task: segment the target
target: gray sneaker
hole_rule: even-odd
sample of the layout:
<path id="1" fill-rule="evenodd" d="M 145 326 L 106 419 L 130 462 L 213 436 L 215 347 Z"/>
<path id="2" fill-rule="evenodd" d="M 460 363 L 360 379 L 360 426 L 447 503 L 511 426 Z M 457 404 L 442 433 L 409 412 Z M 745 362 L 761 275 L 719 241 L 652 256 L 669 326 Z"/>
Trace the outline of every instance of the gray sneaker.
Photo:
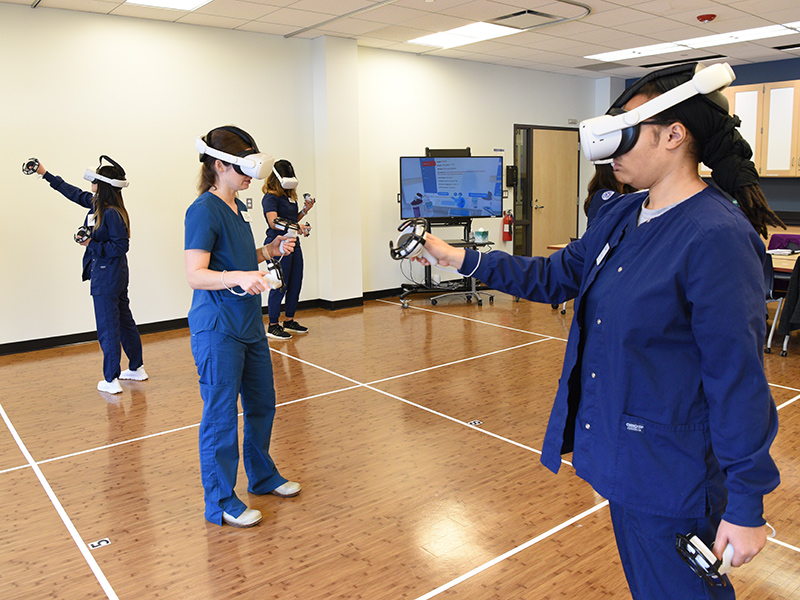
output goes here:
<path id="1" fill-rule="evenodd" d="M 274 325 L 269 325 L 267 329 L 267 337 L 272 339 L 285 340 L 291 339 L 292 335 L 287 332 L 284 329 L 280 324 L 276 324 Z"/>

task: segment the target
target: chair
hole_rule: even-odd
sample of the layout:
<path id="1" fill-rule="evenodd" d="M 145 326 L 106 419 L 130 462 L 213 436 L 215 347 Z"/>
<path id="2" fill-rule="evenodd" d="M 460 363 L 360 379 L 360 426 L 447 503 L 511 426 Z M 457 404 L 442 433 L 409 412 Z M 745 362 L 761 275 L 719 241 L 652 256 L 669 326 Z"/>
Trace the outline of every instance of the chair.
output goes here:
<path id="1" fill-rule="evenodd" d="M 768 317 L 768 305 L 772 302 L 779 302 L 775 312 L 766 345 L 764 349 L 764 353 L 771 353 L 771 348 L 772 342 L 786 294 L 786 280 L 782 279 L 776 279 L 775 277 L 772 259 L 772 255 L 767 254 L 764 263 L 764 274 L 766 293 L 767 315 Z"/>
<path id="2" fill-rule="evenodd" d="M 800 329 L 800 259 L 795 264 L 792 273 L 790 277 L 783 304 L 777 329 L 778 335 L 785 335 L 781 353 L 782 358 L 787 356 L 789 339 L 792 331 Z"/>

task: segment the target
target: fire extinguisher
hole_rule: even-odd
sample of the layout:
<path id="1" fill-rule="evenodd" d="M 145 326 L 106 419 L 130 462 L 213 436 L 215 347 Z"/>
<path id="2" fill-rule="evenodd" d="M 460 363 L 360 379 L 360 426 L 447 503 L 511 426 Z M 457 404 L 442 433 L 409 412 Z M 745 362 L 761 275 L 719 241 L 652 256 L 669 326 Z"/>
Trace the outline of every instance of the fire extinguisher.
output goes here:
<path id="1" fill-rule="evenodd" d="M 502 237 L 503 241 L 511 241 L 512 237 L 513 219 L 511 210 L 509 210 L 504 213 L 503 222 L 503 230 Z"/>

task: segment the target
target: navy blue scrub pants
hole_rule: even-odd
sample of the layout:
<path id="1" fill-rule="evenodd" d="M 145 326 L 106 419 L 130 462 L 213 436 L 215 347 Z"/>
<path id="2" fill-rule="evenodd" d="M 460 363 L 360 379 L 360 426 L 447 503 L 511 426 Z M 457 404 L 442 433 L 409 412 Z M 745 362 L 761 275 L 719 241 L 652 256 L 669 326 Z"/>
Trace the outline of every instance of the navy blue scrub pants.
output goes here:
<path id="1" fill-rule="evenodd" d="M 720 519 L 720 514 L 701 519 L 671 518 L 653 515 L 625 508 L 616 503 L 610 502 L 611 517 L 619 553 L 632 596 L 634 600 L 731 600 L 736 597 L 729 579 L 726 587 L 712 587 L 692 571 L 675 549 L 676 534 L 697 533 L 710 549 L 715 538 Z"/>
<path id="2" fill-rule="evenodd" d="M 130 309 L 127 289 L 123 289 L 119 294 L 110 294 L 92 295 L 94 307 L 98 339 L 103 355 L 103 373 L 106 381 L 111 382 L 119 376 L 120 372 L 121 355 L 120 344 L 124 350 L 129 360 L 129 369 L 134 371 L 143 365 L 141 339 Z"/>
<path id="3" fill-rule="evenodd" d="M 223 511 L 237 518 L 247 507 L 234 493 L 239 462 L 237 397 L 240 393 L 244 417 L 243 438 L 243 460 L 249 483 L 248 492 L 255 494 L 267 494 L 287 481 L 279 473 L 269 453 L 269 449 L 276 404 L 271 359 L 266 337 L 254 343 L 245 343 L 215 331 L 206 331 L 191 335 L 191 345 L 200 380 L 200 390 L 204 405 L 199 432 L 199 443 L 201 475 L 205 498 L 205 518 L 210 522 L 222 525 Z"/>
<path id="4" fill-rule="evenodd" d="M 293 319 L 298 303 L 303 280 L 304 262 L 301 247 L 297 244 L 293 253 L 284 256 L 279 260 L 284 276 L 284 285 L 276 290 L 271 290 L 268 297 L 268 311 L 270 323 L 278 323 L 281 311 L 281 303 L 286 295 L 285 314 L 288 319 Z"/>

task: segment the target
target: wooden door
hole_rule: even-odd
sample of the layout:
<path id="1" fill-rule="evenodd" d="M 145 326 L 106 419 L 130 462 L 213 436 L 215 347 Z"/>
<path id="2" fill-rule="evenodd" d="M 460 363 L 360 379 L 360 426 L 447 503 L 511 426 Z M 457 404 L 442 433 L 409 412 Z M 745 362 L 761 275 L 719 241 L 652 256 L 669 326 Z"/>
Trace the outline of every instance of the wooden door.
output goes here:
<path id="1" fill-rule="evenodd" d="M 532 251 L 534 256 L 549 256 L 548 245 L 568 243 L 572 238 L 577 236 L 579 193 L 578 195 L 579 135 L 576 130 L 533 129 L 532 195 L 533 207 L 532 214 Z"/>

